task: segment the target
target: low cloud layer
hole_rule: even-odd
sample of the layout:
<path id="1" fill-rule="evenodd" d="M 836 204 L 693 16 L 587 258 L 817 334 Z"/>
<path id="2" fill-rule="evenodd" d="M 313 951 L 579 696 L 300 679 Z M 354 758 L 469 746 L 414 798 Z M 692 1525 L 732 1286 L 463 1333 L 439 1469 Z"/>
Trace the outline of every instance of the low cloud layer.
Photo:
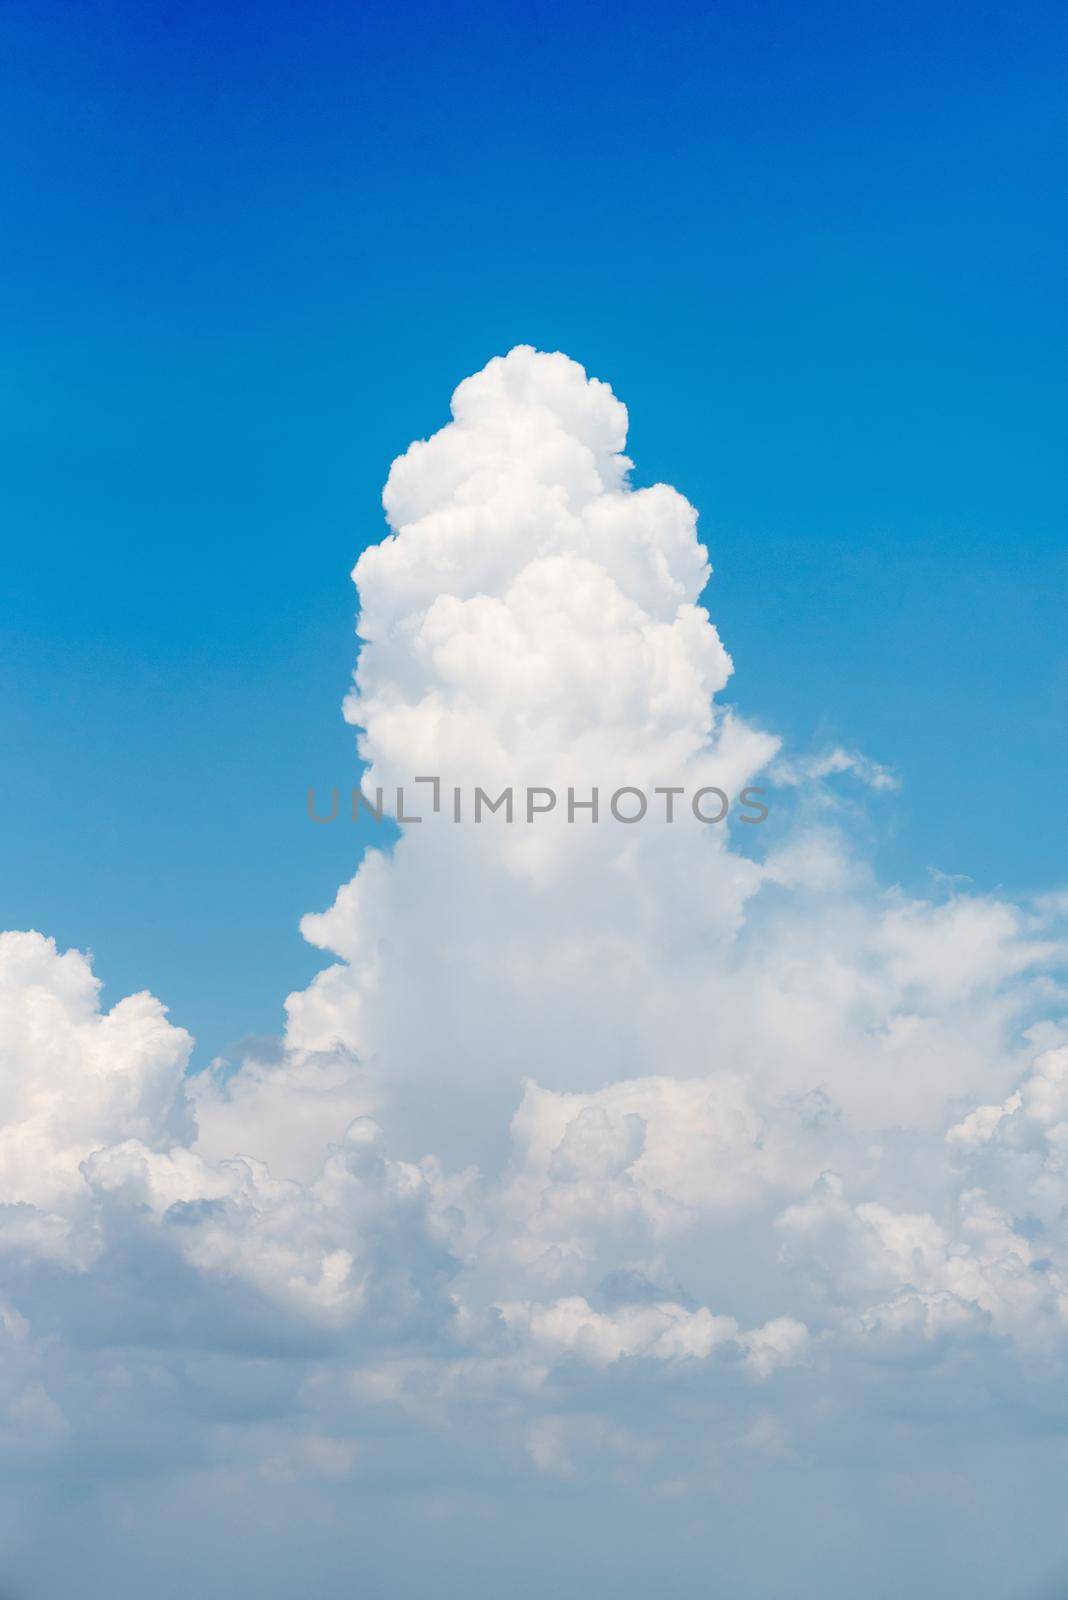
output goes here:
<path id="1" fill-rule="evenodd" d="M 186 1077 L 190 1039 L 147 994 L 101 1012 L 89 961 L 34 932 L 0 935 L 0 1418 L 13 1594 L 133 1596 L 224 1577 L 227 1594 L 326 1594 L 356 1571 L 367 1595 L 563 1592 L 786 1594 L 1038 1594 L 1063 1575 L 1048 1484 L 1065 1449 L 1061 1391 L 1068 1326 L 1068 1053 L 1063 895 L 1026 905 L 953 892 L 925 901 L 877 884 L 846 833 L 848 814 L 827 803 L 756 843 L 743 823 L 485 818 L 480 825 L 431 813 L 361 867 L 302 931 L 336 961 L 289 1001 L 282 1047 L 231 1070 Z M 894 775 L 857 752 L 784 757 L 775 739 L 717 704 L 732 662 L 700 600 L 710 571 L 692 507 L 671 487 L 630 488 L 625 406 L 570 359 L 520 347 L 459 385 L 448 426 L 395 461 L 383 497 L 391 532 L 357 562 L 362 648 L 346 715 L 357 728 L 368 796 L 433 772 L 452 790 L 746 787 L 828 793 L 853 780 L 889 791 Z"/>

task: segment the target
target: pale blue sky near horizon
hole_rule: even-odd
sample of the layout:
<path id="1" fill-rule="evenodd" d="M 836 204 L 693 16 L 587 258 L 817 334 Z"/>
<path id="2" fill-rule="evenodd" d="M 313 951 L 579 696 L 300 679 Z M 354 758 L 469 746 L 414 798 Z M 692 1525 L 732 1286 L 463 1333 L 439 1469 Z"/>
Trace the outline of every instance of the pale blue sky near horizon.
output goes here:
<path id="1" fill-rule="evenodd" d="M 370 830 L 308 824 L 305 789 L 356 781 L 353 735 L 339 711 L 355 656 L 353 560 L 384 532 L 379 495 L 392 457 L 445 422 L 456 382 L 517 342 L 566 350 L 629 405 L 635 482 L 670 481 L 698 505 L 715 572 L 706 600 L 737 668 L 725 697 L 799 750 L 841 743 L 895 769 L 901 790 L 870 799 L 867 839 L 883 881 L 923 886 L 935 871 L 1023 895 L 1065 880 L 1068 689 L 1064 447 L 1065 13 L 1054 5 L 862 8 L 828 4 L 421 6 L 15 2 L 2 7 L 4 561 L 0 921 L 94 951 L 107 1002 L 147 986 L 198 1036 L 197 1062 L 281 1025 L 283 997 L 323 964 L 296 927 L 352 873 Z"/>

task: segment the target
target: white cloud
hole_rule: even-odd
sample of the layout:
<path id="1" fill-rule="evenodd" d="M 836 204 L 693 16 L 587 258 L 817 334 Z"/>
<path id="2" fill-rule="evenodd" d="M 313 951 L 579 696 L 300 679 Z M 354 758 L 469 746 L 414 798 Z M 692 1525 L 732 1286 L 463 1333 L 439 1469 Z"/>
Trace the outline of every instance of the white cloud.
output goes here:
<path id="1" fill-rule="evenodd" d="M 46 1215 L 63 1215 L 85 1189 L 78 1165 L 97 1148 L 132 1137 L 152 1142 L 190 1136 L 193 1127 L 185 1106 L 183 1075 L 192 1041 L 187 1033 L 167 1022 L 166 1009 L 147 992 L 126 998 L 106 1013 L 99 1011 L 98 985 L 87 959 L 75 950 L 60 955 L 53 941 L 35 933 L 0 933 L 0 1110 L 0 1203 L 28 1202 Z"/>
<path id="2" fill-rule="evenodd" d="M 773 770 L 776 783 L 789 787 L 812 783 L 825 778 L 847 773 L 875 791 L 891 791 L 900 787 L 900 780 L 890 769 L 857 751 L 848 751 L 840 746 L 835 746 L 823 752 L 792 758 L 782 756 L 776 761 Z"/>
<path id="3" fill-rule="evenodd" d="M 732 1463 L 782 1472 L 817 1447 L 832 1464 L 868 1381 L 887 1384 L 867 1421 L 889 1457 L 895 1396 L 886 1368 L 945 1350 L 942 1382 L 966 1392 L 981 1353 L 1021 1383 L 1063 1351 L 1068 1311 L 1068 1061 L 1060 1032 L 1063 897 L 1026 907 L 967 893 L 929 901 L 878 888 L 842 827 L 799 825 L 767 855 L 736 847 L 744 823 L 569 821 L 451 821 L 451 788 L 642 786 L 796 787 L 849 771 L 877 790 L 892 786 L 885 767 L 841 750 L 786 763 L 775 739 L 716 706 L 732 664 L 700 600 L 709 569 L 691 506 L 670 487 L 629 488 L 625 407 L 566 357 L 519 348 L 459 386 L 450 424 L 394 462 L 384 497 L 392 533 L 357 562 L 363 646 L 346 714 L 359 728 L 369 793 L 440 773 L 447 801 L 386 854 L 371 851 L 330 908 L 304 919 L 305 936 L 338 959 L 303 992 L 289 997 L 286 1038 L 227 1073 L 184 1079 L 190 1039 L 147 994 L 102 1013 L 88 960 L 32 933 L 0 937 L 0 1242 L 13 1269 L 1 1316 L 0 1451 L 20 1463 L 30 1434 L 77 1477 L 79 1451 L 98 1457 L 100 1478 L 153 1517 L 148 1479 L 181 1482 L 190 1504 L 286 1489 L 346 1527 L 337 1499 L 364 1481 L 478 1483 L 488 1470 L 640 1484 L 667 1503 L 730 1480 Z"/>

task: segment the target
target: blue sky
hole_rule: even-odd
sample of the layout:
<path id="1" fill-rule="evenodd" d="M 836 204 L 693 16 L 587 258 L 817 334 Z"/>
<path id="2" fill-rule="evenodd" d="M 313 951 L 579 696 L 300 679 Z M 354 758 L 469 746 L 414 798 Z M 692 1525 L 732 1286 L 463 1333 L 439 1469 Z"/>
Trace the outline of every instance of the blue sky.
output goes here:
<path id="1" fill-rule="evenodd" d="M 627 400 L 638 482 L 673 482 L 699 507 L 716 574 L 707 601 L 737 666 L 727 697 L 798 748 L 841 742 L 895 768 L 903 788 L 872 803 L 871 845 L 883 876 L 922 888 L 931 868 L 1018 893 L 1043 886 L 1064 862 L 1068 651 L 1064 636 L 1064 13 L 1057 7 L 787 5 L 351 6 L 83 3 L 3 6 L 4 518 L 1 922 L 93 949 L 109 1000 L 148 986 L 197 1037 L 200 1064 L 246 1034 L 278 1031 L 282 997 L 321 965 L 296 928 L 352 872 L 365 836 L 347 825 L 315 830 L 303 815 L 306 786 L 351 782 L 356 760 L 339 708 L 354 658 L 352 561 L 383 532 L 378 494 L 393 456 L 443 423 L 452 385 L 519 340 L 570 353 Z"/>
<path id="2" fill-rule="evenodd" d="M 8 0 L 0 6 L 0 158 L 4 556 L 0 628 L 0 1593 L 12 1600 L 210 1595 L 418 1600 L 427 1594 L 868 1600 L 1045 1600 L 1066 1590 L 1059 1496 L 1068 1457 L 1068 951 L 1064 467 L 1065 11 L 1052 5 L 464 4 Z M 356 657 L 354 563 L 362 554 L 362 720 L 376 773 L 399 783 L 430 748 L 465 782 L 615 781 L 619 754 L 693 784 L 767 773 L 772 730 L 787 748 L 767 827 L 459 827 L 427 817 L 386 858 L 364 853 L 373 825 L 312 826 L 304 795 L 357 781 L 354 735 L 340 714 Z M 877 790 L 808 761 L 840 747 L 893 770 L 900 787 Z M 704 597 L 737 671 L 693 608 L 703 572 L 683 495 L 697 507 L 716 573 Z M 626 401 L 637 487 L 621 495 L 619 406 L 588 372 Z M 393 462 L 390 543 L 379 498 Z"/>

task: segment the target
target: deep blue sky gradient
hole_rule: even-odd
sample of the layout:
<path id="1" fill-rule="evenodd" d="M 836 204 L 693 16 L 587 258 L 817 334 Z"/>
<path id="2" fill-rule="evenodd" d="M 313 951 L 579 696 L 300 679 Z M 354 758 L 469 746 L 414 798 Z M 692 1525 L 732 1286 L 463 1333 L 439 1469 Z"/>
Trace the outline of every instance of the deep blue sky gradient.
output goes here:
<path id="1" fill-rule="evenodd" d="M 382 531 L 380 489 L 392 456 L 445 421 L 456 381 L 519 341 L 565 350 L 613 385 L 630 407 L 637 482 L 670 480 L 699 505 L 716 572 L 707 601 L 738 666 L 729 697 L 798 747 L 840 741 L 896 768 L 904 788 L 872 804 L 871 844 L 886 879 L 923 886 L 930 868 L 1022 893 L 1065 879 L 1068 686 L 1065 508 L 1065 10 L 1049 5 L 666 4 L 454 5 L 11 3 L 0 5 L 4 582 L 0 604 L 0 926 L 34 926 L 95 952 L 107 999 L 150 986 L 199 1037 L 198 1061 L 281 1024 L 281 999 L 321 964 L 296 929 L 351 873 L 367 836 L 346 823 L 315 830 L 303 815 L 306 786 L 352 783 L 357 764 L 339 709 L 354 657 L 352 562 Z"/>

